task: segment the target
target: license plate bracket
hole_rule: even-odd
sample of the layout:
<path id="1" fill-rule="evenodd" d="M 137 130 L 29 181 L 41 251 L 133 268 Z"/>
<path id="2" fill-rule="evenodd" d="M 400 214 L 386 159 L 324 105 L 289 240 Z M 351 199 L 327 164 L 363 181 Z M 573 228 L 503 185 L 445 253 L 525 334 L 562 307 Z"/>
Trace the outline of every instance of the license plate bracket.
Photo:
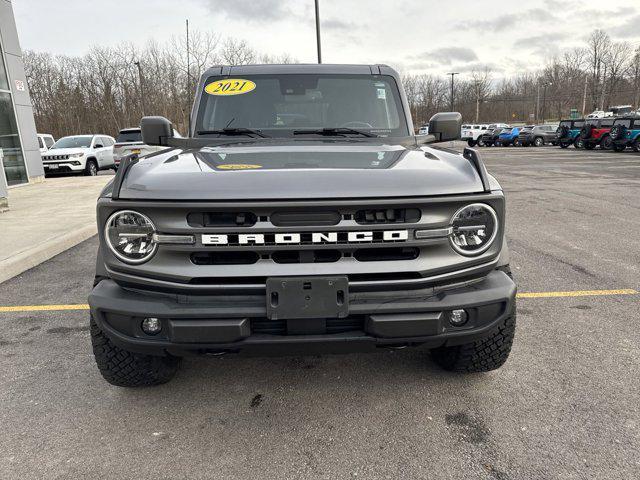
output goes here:
<path id="1" fill-rule="evenodd" d="M 266 284 L 266 297 L 267 317 L 272 320 L 283 319 L 326 318 L 343 318 L 349 315 L 348 292 L 348 277 L 279 277 L 277 278 L 268 278 Z"/>

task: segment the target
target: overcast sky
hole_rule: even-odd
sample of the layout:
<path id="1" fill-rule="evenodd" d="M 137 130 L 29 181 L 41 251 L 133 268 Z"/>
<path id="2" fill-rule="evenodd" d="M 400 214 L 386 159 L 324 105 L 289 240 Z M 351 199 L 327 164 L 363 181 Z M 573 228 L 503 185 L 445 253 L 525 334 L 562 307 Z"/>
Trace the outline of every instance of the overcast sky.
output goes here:
<path id="1" fill-rule="evenodd" d="M 320 0 L 323 41 L 323 62 L 328 63 L 386 63 L 403 72 L 443 74 L 450 71 L 467 72 L 479 65 L 487 64 L 500 76 L 538 67 L 557 52 L 584 44 L 585 37 L 595 28 L 603 28 L 616 40 L 629 42 L 631 49 L 640 45 L 640 0 L 617 0 L 613 2 L 598 0 L 532 0 L 520 2 L 480 2 L 472 0 Z M 66 0 L 14 0 L 13 4 L 22 48 L 71 55 L 83 54 L 93 45 L 114 45 L 124 40 L 141 45 L 152 39 L 163 41 L 184 32 L 184 19 L 189 18 L 192 28 L 245 40 L 258 51 L 273 54 L 289 53 L 300 62 L 316 62 L 313 0 Z"/>

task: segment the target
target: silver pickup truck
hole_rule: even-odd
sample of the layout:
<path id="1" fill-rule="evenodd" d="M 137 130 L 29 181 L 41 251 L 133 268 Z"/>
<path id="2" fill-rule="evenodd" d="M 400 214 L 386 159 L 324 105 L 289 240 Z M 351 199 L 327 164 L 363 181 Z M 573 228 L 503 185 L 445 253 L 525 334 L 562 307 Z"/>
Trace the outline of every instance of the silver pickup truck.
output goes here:
<path id="1" fill-rule="evenodd" d="M 141 120 L 142 142 L 163 148 L 139 161 L 135 156 L 124 158 L 113 181 L 101 193 L 97 207 L 99 246 L 94 287 L 89 297 L 91 338 L 98 369 L 110 384 L 129 387 L 162 384 L 174 376 L 184 355 L 333 353 L 419 346 L 430 349 L 434 360 L 447 371 L 482 372 L 498 368 L 507 360 L 514 335 L 516 286 L 511 277 L 505 234 L 505 197 L 499 184 L 487 171 L 476 150 L 466 149 L 463 154 L 437 145 L 460 137 L 461 116 L 457 113 L 437 113 L 429 123 L 429 135 L 416 135 L 399 75 L 386 65 L 252 65 L 212 67 L 199 79 L 188 138 L 174 138 L 172 123 L 161 117 L 147 117 Z"/>

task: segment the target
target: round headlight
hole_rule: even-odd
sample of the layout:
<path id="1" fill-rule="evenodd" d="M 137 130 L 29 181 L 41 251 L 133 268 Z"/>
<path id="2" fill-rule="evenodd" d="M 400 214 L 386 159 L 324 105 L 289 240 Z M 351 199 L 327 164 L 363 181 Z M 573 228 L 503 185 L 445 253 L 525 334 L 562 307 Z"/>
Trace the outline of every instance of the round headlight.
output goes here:
<path id="1" fill-rule="evenodd" d="M 459 253 L 465 255 L 477 255 L 488 249 L 498 233 L 498 220 L 495 212 L 489 205 L 477 203 L 465 206 L 459 209 L 452 218 L 451 225 L 453 229 L 450 239 L 452 247 Z"/>
<path id="2" fill-rule="evenodd" d="M 157 244 L 152 237 L 155 232 L 155 227 L 149 218 L 142 214 L 131 210 L 124 210 L 116 212 L 110 216 L 105 225 L 105 229 L 104 233 L 107 244 L 112 252 L 116 257 L 124 262 L 132 264 L 139 264 L 148 261 L 155 253 L 157 248 Z"/>

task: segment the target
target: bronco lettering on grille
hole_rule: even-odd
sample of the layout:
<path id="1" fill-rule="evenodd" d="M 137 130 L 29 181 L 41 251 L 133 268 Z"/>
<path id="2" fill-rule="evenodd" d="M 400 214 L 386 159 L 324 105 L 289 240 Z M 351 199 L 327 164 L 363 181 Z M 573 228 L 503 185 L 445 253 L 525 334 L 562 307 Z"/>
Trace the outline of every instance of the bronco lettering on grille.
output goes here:
<path id="1" fill-rule="evenodd" d="M 378 242 L 401 242 L 409 240 L 409 230 L 385 230 L 383 231 L 318 232 L 290 233 L 263 233 L 241 234 L 236 233 L 224 234 L 205 234 L 201 235 L 202 244 L 214 246 L 219 245 L 223 246 L 230 245 L 275 245 L 322 244 L 338 244 Z"/>

